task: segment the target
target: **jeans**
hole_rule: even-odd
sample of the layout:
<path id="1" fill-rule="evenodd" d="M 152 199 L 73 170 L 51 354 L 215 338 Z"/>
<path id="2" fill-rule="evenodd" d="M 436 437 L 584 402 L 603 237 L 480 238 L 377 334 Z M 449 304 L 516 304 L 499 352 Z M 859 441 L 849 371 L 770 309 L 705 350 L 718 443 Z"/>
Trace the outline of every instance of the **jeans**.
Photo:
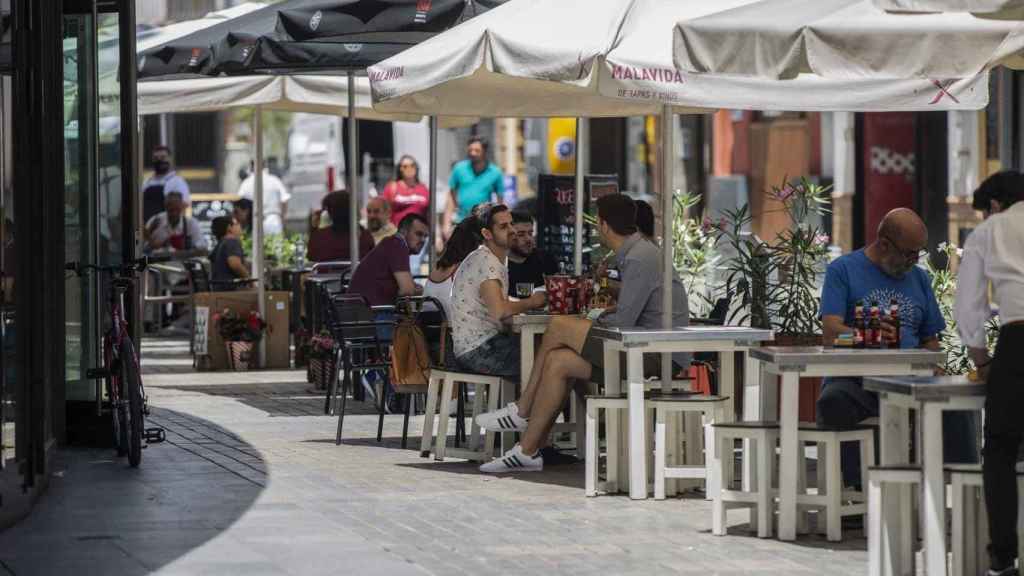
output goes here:
<path id="1" fill-rule="evenodd" d="M 851 426 L 879 415 L 879 402 L 876 393 L 864 390 L 861 378 L 829 378 L 824 381 L 816 407 L 818 425 L 827 426 Z M 944 462 L 949 463 L 977 463 L 979 459 L 977 447 L 977 426 L 975 414 L 965 412 L 945 412 L 943 418 Z M 856 443 L 846 442 L 841 448 L 842 472 L 844 485 L 857 487 L 861 485 L 860 456 Z"/>
<path id="2" fill-rule="evenodd" d="M 466 369 L 472 372 L 506 377 L 518 381 L 521 376 L 521 361 L 520 357 L 521 343 L 518 334 L 499 333 L 486 341 L 476 348 L 457 358 L 458 363 Z"/>

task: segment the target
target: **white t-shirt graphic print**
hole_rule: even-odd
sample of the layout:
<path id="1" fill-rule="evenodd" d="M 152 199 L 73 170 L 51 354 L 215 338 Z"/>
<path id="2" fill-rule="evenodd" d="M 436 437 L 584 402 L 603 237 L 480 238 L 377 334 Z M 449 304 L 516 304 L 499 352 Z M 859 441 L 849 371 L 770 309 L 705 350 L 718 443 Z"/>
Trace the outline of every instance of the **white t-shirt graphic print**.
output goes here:
<path id="1" fill-rule="evenodd" d="M 493 320 L 490 316 L 480 293 L 480 286 L 487 280 L 498 280 L 502 294 L 507 294 L 508 274 L 506 265 L 500 260 L 485 246 L 481 246 L 464 260 L 456 273 L 452 290 L 451 307 L 451 322 L 454 347 L 456 356 L 462 356 L 477 348 L 489 339 L 501 332 L 503 328 L 502 324 Z"/>

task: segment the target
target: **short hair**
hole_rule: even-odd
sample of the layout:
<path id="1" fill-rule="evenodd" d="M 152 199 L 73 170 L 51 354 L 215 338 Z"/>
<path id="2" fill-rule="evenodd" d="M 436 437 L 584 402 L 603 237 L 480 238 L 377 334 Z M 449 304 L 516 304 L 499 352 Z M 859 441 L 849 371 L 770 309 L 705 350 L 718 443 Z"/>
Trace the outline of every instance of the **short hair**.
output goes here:
<path id="1" fill-rule="evenodd" d="M 408 231 L 412 226 L 414 222 L 420 222 L 429 229 L 429 223 L 425 217 L 417 213 L 409 213 L 401 219 L 398 227 L 399 231 L 404 232 Z"/>
<path id="2" fill-rule="evenodd" d="M 367 205 L 374 202 L 380 202 L 382 205 L 385 211 L 390 212 L 392 207 L 390 202 L 382 196 L 378 196 L 368 200 Z"/>
<path id="3" fill-rule="evenodd" d="M 184 196 L 181 191 L 173 190 L 171 191 L 167 191 L 164 195 L 164 200 L 165 202 L 175 196 L 179 201 L 184 201 Z"/>
<path id="4" fill-rule="evenodd" d="M 972 206 L 975 210 L 984 211 L 990 210 L 990 200 L 996 200 L 1005 208 L 1020 200 L 1024 199 L 1024 175 L 1017 171 L 1008 170 L 995 173 L 982 182 L 973 194 Z"/>
<path id="5" fill-rule="evenodd" d="M 217 240 L 219 241 L 226 235 L 234 220 L 231 216 L 220 216 L 213 219 L 211 226 L 212 231 Z"/>
<path id="6" fill-rule="evenodd" d="M 494 222 L 496 215 L 509 211 L 509 208 L 503 204 L 495 204 L 489 208 L 486 212 L 484 212 L 481 218 L 481 223 L 482 229 L 493 231 Z"/>
<path id="7" fill-rule="evenodd" d="M 247 198 L 240 198 L 233 203 L 233 207 L 242 209 L 248 212 L 252 212 L 253 208 L 253 203 L 251 199 Z"/>
<path id="8" fill-rule="evenodd" d="M 470 216 L 461 221 L 454 229 L 451 236 L 445 245 L 437 263 L 438 267 L 447 268 L 459 264 L 471 253 L 481 245 L 483 241 L 481 220 L 476 217 Z"/>
<path id="9" fill-rule="evenodd" d="M 153 147 L 151 153 L 155 153 L 161 151 L 167 152 L 168 155 L 171 156 L 173 155 L 170 147 L 164 144 L 160 144 Z"/>
<path id="10" fill-rule="evenodd" d="M 467 141 L 467 147 L 474 143 L 480 144 L 483 149 L 485 153 L 489 151 L 489 142 L 485 137 L 481 136 L 471 136 Z"/>
<path id="11" fill-rule="evenodd" d="M 637 211 L 636 202 L 626 194 L 617 193 L 603 196 L 597 201 L 599 219 L 605 221 L 615 233 L 624 236 L 629 236 L 637 231 Z"/>
<path id="12" fill-rule="evenodd" d="M 527 212 L 515 210 L 512 212 L 513 224 L 534 224 L 534 219 L 532 215 Z"/>
<path id="13" fill-rule="evenodd" d="M 638 229 L 641 234 L 649 238 L 655 237 L 655 217 L 653 207 L 647 202 L 643 200 L 635 200 L 636 212 L 636 224 Z"/>

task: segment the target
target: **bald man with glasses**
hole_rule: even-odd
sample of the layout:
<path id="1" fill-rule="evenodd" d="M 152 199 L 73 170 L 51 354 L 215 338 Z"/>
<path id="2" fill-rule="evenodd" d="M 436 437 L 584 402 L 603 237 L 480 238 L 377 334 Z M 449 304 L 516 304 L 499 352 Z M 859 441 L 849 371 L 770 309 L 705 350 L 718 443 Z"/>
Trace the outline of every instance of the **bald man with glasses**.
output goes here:
<path id="1" fill-rule="evenodd" d="M 889 212 L 880 223 L 876 241 L 865 248 L 840 257 L 828 266 L 822 293 L 821 307 L 824 341 L 830 344 L 839 334 L 852 333 L 856 303 L 863 302 L 866 314 L 873 302 L 886 311 L 893 300 L 898 303 L 900 315 L 899 340 L 901 348 L 940 349 L 940 336 L 946 325 L 933 291 L 928 273 L 917 264 L 926 253 L 928 242 L 927 228 L 919 216 L 911 210 L 902 208 Z M 818 424 L 830 426 L 850 426 L 878 415 L 878 396 L 864 389 L 860 378 L 827 378 L 816 406 Z M 964 414 L 948 413 L 944 415 L 944 438 L 947 461 L 965 463 L 978 461 L 972 417 Z M 855 445 L 845 446 L 842 455 L 843 476 L 847 486 L 859 487 L 860 483 L 859 454 Z M 882 340 L 889 342 L 896 341 L 895 326 L 882 319 Z"/>

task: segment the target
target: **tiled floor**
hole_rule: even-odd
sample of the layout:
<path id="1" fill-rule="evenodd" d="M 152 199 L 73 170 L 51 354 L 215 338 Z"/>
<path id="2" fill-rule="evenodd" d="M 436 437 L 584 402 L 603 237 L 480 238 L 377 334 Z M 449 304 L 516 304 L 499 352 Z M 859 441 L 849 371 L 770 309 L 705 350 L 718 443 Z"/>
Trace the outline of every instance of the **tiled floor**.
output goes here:
<path id="1" fill-rule="evenodd" d="M 107 450 L 65 450 L 60 452 L 49 490 L 28 519 L 0 535 L 0 574 L 208 574 L 545 574 L 866 574 L 865 541 L 858 535 L 836 547 L 815 536 L 792 543 L 752 538 L 737 511 L 730 537 L 710 536 L 710 503 L 695 498 L 635 502 L 623 497 L 584 498 L 582 465 L 573 464 L 519 477 L 482 476 L 472 464 L 456 461 L 440 463 L 418 457 L 418 441 L 400 450 L 401 416 L 387 416 L 384 443 L 374 441 L 377 419 L 371 408 L 354 402 L 355 414 L 347 418 L 344 445 L 334 446 L 335 419 L 322 416 L 323 398 L 310 391 L 303 372 L 193 373 L 187 360 L 187 343 L 159 341 L 144 345 L 144 368 L 154 423 L 167 427 L 168 442 L 147 449 L 140 469 L 133 470 Z M 415 434 L 422 426 L 419 417 L 409 427 Z"/>

